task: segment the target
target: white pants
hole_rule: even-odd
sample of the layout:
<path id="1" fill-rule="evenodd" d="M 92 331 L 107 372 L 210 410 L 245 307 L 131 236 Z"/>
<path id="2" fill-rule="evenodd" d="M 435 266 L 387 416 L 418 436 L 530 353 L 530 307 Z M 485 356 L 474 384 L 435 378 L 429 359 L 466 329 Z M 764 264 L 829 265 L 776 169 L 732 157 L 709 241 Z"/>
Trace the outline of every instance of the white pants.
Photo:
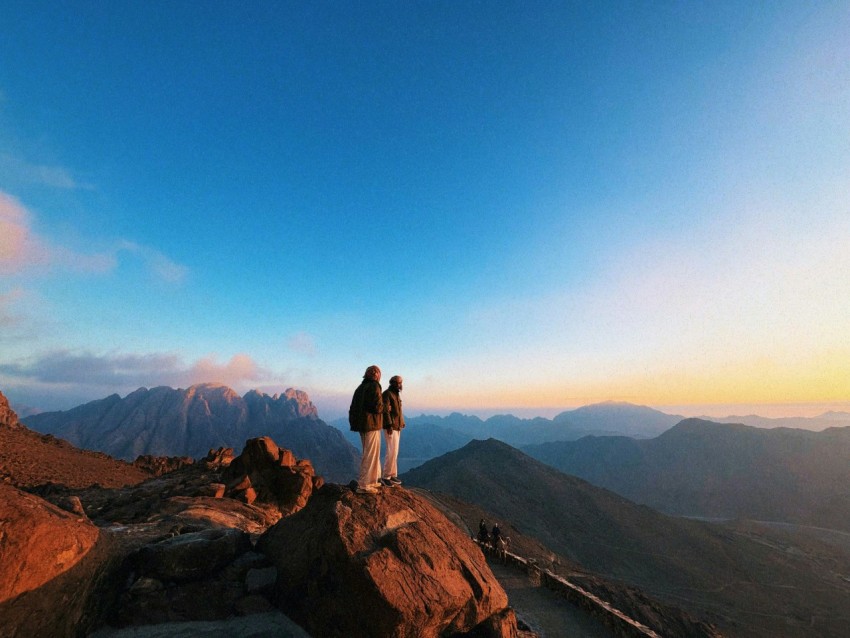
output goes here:
<path id="1" fill-rule="evenodd" d="M 386 445 L 385 458 L 383 468 L 383 477 L 386 478 L 394 477 L 398 475 L 397 461 L 399 449 L 400 431 L 383 429 L 385 437 Z"/>
<path id="2" fill-rule="evenodd" d="M 374 431 L 361 432 L 360 436 L 363 450 L 361 459 L 360 470 L 358 481 L 358 487 L 363 488 L 377 485 L 380 477 L 380 461 L 381 433 L 379 429 Z"/>

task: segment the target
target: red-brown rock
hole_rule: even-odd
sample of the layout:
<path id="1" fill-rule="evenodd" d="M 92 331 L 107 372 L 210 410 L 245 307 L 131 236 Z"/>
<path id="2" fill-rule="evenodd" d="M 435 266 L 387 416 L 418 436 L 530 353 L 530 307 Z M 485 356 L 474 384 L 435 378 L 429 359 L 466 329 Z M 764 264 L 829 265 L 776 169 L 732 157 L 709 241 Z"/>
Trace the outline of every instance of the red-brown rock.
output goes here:
<path id="1" fill-rule="evenodd" d="M 507 596 L 491 572 L 478 546 L 424 499 L 402 488 L 385 489 L 379 494 L 360 495 L 335 485 L 328 485 L 314 494 L 304 509 L 280 521 L 259 539 L 257 546 L 278 568 L 276 603 L 312 635 L 334 637 L 427 638 L 452 635 L 515 636 L 516 618 L 508 607 Z"/>
<path id="2" fill-rule="evenodd" d="M 11 408 L 5 396 L 0 392 L 0 427 L 18 427 L 18 418 L 16 413 Z"/>
<path id="3" fill-rule="evenodd" d="M 284 516 L 298 511 L 305 506 L 314 489 L 322 485 L 322 478 L 316 476 L 311 463 L 306 460 L 297 460 L 289 450 L 279 448 L 270 437 L 261 437 L 248 440 L 241 455 L 233 460 L 222 475 L 228 482 L 227 496 L 249 504 L 257 502 L 275 505 Z"/>
<path id="4" fill-rule="evenodd" d="M 98 538 L 98 529 L 85 518 L 74 515 L 57 507 L 38 497 L 7 485 L 0 484 L 0 602 L 10 599 L 39 587 L 72 568 L 91 550 Z"/>

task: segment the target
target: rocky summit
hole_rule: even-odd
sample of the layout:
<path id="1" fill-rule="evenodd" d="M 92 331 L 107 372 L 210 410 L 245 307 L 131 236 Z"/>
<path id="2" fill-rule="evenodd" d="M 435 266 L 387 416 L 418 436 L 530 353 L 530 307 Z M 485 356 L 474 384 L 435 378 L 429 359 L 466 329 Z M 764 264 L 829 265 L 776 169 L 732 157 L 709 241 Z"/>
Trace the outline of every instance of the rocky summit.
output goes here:
<path id="1" fill-rule="evenodd" d="M 516 620 L 505 593 L 493 575 L 477 545 L 423 498 L 402 488 L 385 488 L 380 494 L 358 494 L 336 485 L 328 485 L 313 496 L 307 506 L 296 514 L 281 520 L 261 537 L 256 547 L 273 561 L 279 572 L 273 601 L 314 636 L 380 638 L 411 636 L 424 638 L 468 634 L 498 636 L 516 635 Z"/>
<path id="2" fill-rule="evenodd" d="M 267 436 L 249 439 L 238 456 L 229 448 L 214 449 L 200 460 L 145 458 L 140 464 L 157 471 L 155 476 L 131 465 L 72 448 L 66 441 L 58 449 L 63 455 L 74 453 L 81 466 L 98 459 L 129 469 L 148 479 L 132 481 L 116 480 L 116 466 L 92 464 L 103 475 L 86 484 L 49 470 L 53 445 L 36 448 L 25 486 L 15 484 L 15 466 L 0 458 L 5 480 L 0 486 L 0 637 L 11 638 L 97 636 L 101 638 L 132 636 L 252 635 L 303 636 L 516 636 L 516 620 L 504 594 L 477 547 L 429 503 L 401 488 L 388 489 L 381 495 L 361 495 L 337 484 L 326 484 L 307 459 L 300 459 Z M 20 424 L 13 429 L 39 437 Z M 39 476 L 52 479 L 39 484 Z"/>

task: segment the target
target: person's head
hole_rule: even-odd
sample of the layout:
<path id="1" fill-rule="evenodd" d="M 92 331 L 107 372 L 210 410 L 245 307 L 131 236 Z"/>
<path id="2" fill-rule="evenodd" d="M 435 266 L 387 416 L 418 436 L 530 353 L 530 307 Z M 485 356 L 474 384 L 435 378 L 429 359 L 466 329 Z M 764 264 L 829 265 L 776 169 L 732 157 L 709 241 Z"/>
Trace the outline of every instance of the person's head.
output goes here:
<path id="1" fill-rule="evenodd" d="M 389 382 L 391 387 L 399 391 L 402 391 L 403 379 L 400 375 L 396 375 L 391 378 Z"/>
<path id="2" fill-rule="evenodd" d="M 365 379 L 375 381 L 380 381 L 381 376 L 381 372 L 380 368 L 376 365 L 370 365 L 366 370 L 363 377 Z"/>

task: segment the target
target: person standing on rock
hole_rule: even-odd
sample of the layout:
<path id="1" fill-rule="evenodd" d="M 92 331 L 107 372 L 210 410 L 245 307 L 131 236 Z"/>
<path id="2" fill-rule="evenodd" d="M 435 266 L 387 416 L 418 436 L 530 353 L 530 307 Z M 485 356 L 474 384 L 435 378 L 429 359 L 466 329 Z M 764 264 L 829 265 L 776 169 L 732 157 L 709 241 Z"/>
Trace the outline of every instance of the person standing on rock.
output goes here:
<path id="1" fill-rule="evenodd" d="M 402 408 L 402 401 L 400 395 L 404 381 L 401 376 L 395 375 L 389 381 L 389 388 L 383 392 L 384 416 L 383 428 L 385 437 L 386 449 L 381 483 L 386 486 L 401 485 L 401 480 L 397 477 L 398 471 L 397 462 L 399 449 L 400 433 L 405 426 Z"/>
<path id="2" fill-rule="evenodd" d="M 359 432 L 362 446 L 362 454 L 357 489 L 357 493 L 375 493 L 379 491 L 381 474 L 380 453 L 384 411 L 382 389 L 380 384 L 381 370 L 376 364 L 366 369 L 361 383 L 355 391 L 349 411 L 350 430 Z"/>

